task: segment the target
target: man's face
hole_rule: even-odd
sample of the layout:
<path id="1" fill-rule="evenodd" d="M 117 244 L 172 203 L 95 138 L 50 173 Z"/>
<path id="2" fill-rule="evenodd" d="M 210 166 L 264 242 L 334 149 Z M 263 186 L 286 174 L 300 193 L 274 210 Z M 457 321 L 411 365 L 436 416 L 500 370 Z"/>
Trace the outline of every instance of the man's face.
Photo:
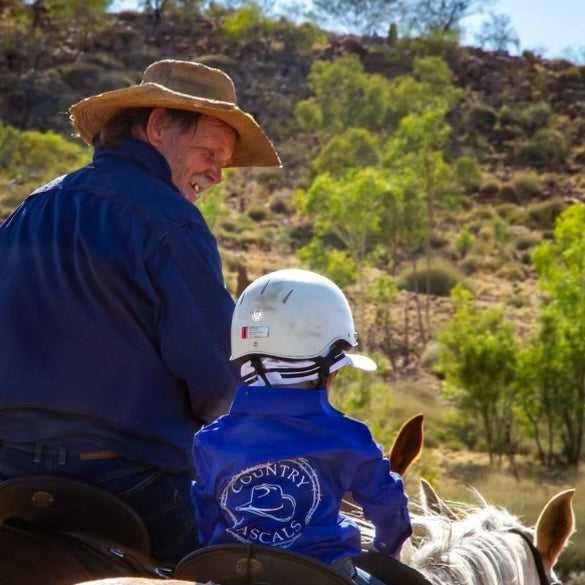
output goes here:
<path id="1" fill-rule="evenodd" d="M 230 162 L 236 140 L 236 133 L 231 127 L 218 119 L 203 115 L 197 122 L 186 131 L 176 124 L 165 124 L 161 129 L 160 140 L 156 147 L 168 162 L 172 172 L 172 181 L 186 199 L 194 202 L 199 198 L 203 190 L 222 181 L 222 168 Z"/>

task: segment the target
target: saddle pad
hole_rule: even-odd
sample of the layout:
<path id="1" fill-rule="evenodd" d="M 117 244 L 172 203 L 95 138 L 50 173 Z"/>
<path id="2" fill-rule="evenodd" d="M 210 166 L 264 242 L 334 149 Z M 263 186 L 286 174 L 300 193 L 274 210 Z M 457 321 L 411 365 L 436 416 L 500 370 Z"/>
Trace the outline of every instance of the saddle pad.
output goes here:
<path id="1" fill-rule="evenodd" d="M 212 581 L 226 585 L 310 585 L 314 584 L 325 585 L 352 585 L 352 581 L 336 573 L 326 564 L 305 555 L 273 547 L 257 545 L 234 544 L 212 546 L 201 549 L 190 554 L 179 563 L 172 574 L 172 578 L 202 582 Z"/>

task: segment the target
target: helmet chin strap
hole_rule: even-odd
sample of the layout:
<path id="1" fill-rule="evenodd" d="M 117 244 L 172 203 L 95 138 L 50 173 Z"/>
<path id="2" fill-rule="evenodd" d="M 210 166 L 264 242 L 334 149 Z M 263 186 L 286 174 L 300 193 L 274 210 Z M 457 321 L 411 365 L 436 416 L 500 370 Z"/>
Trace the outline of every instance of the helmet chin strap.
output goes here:
<path id="1" fill-rule="evenodd" d="M 265 369 L 259 356 L 255 356 L 250 359 L 250 361 L 256 372 L 261 378 L 264 382 L 266 386 L 271 387 L 272 385 L 267 378 Z"/>
<path id="2" fill-rule="evenodd" d="M 324 386 L 325 380 L 330 373 L 330 369 L 333 364 L 337 362 L 342 351 L 342 343 L 335 343 L 330 349 L 326 356 L 319 356 L 312 358 L 319 367 L 317 382 L 318 387 Z"/>

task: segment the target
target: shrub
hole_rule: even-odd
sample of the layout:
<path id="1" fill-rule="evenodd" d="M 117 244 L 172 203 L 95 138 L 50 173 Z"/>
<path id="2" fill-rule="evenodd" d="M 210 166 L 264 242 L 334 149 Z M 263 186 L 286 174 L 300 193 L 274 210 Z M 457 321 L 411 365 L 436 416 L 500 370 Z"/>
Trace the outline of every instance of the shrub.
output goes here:
<path id="1" fill-rule="evenodd" d="M 556 168 L 564 161 L 567 151 L 563 135 L 558 131 L 545 128 L 540 128 L 530 140 L 520 147 L 518 155 L 520 160 L 524 163 L 536 167 Z"/>
<path id="2" fill-rule="evenodd" d="M 540 237 L 533 233 L 528 233 L 518 237 L 516 241 L 515 246 L 518 251 L 526 251 L 531 249 L 535 246 L 540 242 Z"/>
<path id="3" fill-rule="evenodd" d="M 517 113 L 508 105 L 503 105 L 498 114 L 498 120 L 501 126 L 511 126 L 517 124 L 519 121 L 519 117 Z"/>
<path id="4" fill-rule="evenodd" d="M 223 22 L 222 28 L 227 35 L 236 40 L 245 40 L 258 38 L 259 33 L 272 25 L 272 20 L 268 18 L 263 17 L 260 6 L 255 4 L 249 4 L 238 9 L 226 16 Z"/>
<path id="5" fill-rule="evenodd" d="M 516 204 L 509 202 L 505 202 L 507 203 L 502 203 L 496 206 L 495 210 L 498 215 L 511 223 L 516 223 L 521 216 L 522 211 Z"/>
<path id="6" fill-rule="evenodd" d="M 468 124 L 473 128 L 480 131 L 490 131 L 495 125 L 498 119 L 497 111 L 492 107 L 486 104 L 478 103 L 480 104 L 474 104 L 466 113 L 465 118 Z"/>
<path id="7" fill-rule="evenodd" d="M 493 232 L 493 237 L 496 243 L 500 244 L 504 244 L 510 241 L 512 236 L 509 225 L 505 220 L 498 216 L 497 216 L 492 220 L 491 225 Z"/>
<path id="8" fill-rule="evenodd" d="M 285 43 L 293 50 L 302 54 L 310 51 L 311 48 L 317 45 L 327 45 L 327 35 L 313 23 L 302 23 L 299 25 L 288 28 L 285 33 Z"/>
<path id="9" fill-rule="evenodd" d="M 258 222 L 266 220 L 269 214 L 267 209 L 265 207 L 261 207 L 255 206 L 248 211 L 248 215 L 253 221 Z"/>
<path id="10" fill-rule="evenodd" d="M 414 292 L 424 293 L 436 296 L 447 297 L 454 286 L 460 283 L 467 286 L 464 276 L 454 265 L 441 258 L 436 258 L 431 260 L 430 266 L 427 266 L 426 260 L 422 260 L 416 270 L 410 269 L 405 270 L 398 278 L 398 287 L 403 290 Z"/>
<path id="11" fill-rule="evenodd" d="M 495 214 L 492 207 L 478 207 L 473 211 L 471 215 L 471 219 L 476 220 L 484 221 L 493 219 Z M 478 228 L 474 231 L 478 232 Z"/>
<path id="12" fill-rule="evenodd" d="M 495 178 L 491 177 L 483 180 L 480 186 L 480 194 L 490 197 L 494 197 L 499 193 L 501 186 L 500 182 Z"/>
<path id="13" fill-rule="evenodd" d="M 577 66 L 572 66 L 560 72 L 558 78 L 561 83 L 565 85 L 579 85 L 583 82 L 582 78 L 581 69 Z"/>
<path id="14" fill-rule="evenodd" d="M 104 92 L 119 89 L 131 85 L 137 81 L 133 79 L 125 72 L 112 71 L 102 75 L 99 81 L 97 82 L 92 91 L 97 92 Z"/>
<path id="15" fill-rule="evenodd" d="M 581 165 L 585 165 L 585 147 L 581 146 L 577 147 L 572 149 L 572 158 L 575 163 Z"/>
<path id="16" fill-rule="evenodd" d="M 465 257 L 471 248 L 474 242 L 475 237 L 467 225 L 457 236 L 455 240 L 455 248 L 457 252 L 461 257 Z"/>
<path id="17" fill-rule="evenodd" d="M 529 171 L 525 172 L 521 172 L 515 175 L 512 181 L 516 192 L 520 201 L 526 201 L 541 193 L 542 187 L 541 180 L 538 174 L 534 172 Z"/>
<path id="18" fill-rule="evenodd" d="M 524 222 L 526 226 L 536 230 L 553 230 L 557 216 L 566 208 L 567 204 L 562 199 L 555 199 L 549 201 L 539 202 L 530 206 L 526 211 Z"/>
<path id="19" fill-rule="evenodd" d="M 551 112 L 551 108 L 549 104 L 545 102 L 538 102 L 528 107 L 523 113 L 523 127 L 531 134 L 537 130 L 546 126 L 550 120 Z"/>
<path id="20" fill-rule="evenodd" d="M 478 271 L 481 265 L 481 262 L 477 255 L 468 255 L 460 264 L 460 268 L 463 274 L 468 276 L 473 274 Z"/>
<path id="21" fill-rule="evenodd" d="M 294 211 L 291 207 L 290 199 L 283 196 L 276 196 L 270 203 L 270 209 L 273 213 L 281 215 L 292 215 Z"/>
<path id="22" fill-rule="evenodd" d="M 516 203 L 518 202 L 518 198 L 516 190 L 513 184 L 509 183 L 505 183 L 501 188 L 498 195 L 499 199 L 505 202 Z"/>
<path id="23" fill-rule="evenodd" d="M 508 262 L 503 265 L 498 271 L 499 275 L 508 281 L 513 282 L 520 282 L 525 280 L 525 275 L 524 270 L 521 265 L 515 262 Z"/>
<path id="24" fill-rule="evenodd" d="M 72 88 L 79 90 L 94 90 L 95 86 L 96 80 L 100 79 L 103 69 L 97 65 L 91 63 L 76 61 L 69 64 L 62 66 L 61 75 L 62 80 Z"/>
<path id="25" fill-rule="evenodd" d="M 520 297 L 511 297 L 504 300 L 505 304 L 511 307 L 516 308 L 522 308 L 530 306 L 530 300 L 526 298 Z"/>
<path id="26" fill-rule="evenodd" d="M 472 156 L 461 156 L 456 160 L 455 167 L 455 175 L 466 193 L 472 193 L 478 190 L 481 182 L 481 168 L 476 158 Z"/>

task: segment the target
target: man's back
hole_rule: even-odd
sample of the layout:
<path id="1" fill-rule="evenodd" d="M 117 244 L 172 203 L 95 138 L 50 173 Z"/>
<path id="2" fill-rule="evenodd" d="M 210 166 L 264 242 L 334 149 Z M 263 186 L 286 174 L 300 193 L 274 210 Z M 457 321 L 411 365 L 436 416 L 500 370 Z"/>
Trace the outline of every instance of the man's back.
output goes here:
<path id="1" fill-rule="evenodd" d="M 40 442 L 80 449 L 107 447 L 132 459 L 175 470 L 190 468 L 190 438 L 206 415 L 205 407 L 192 400 L 188 392 L 195 389 L 210 398 L 208 408 L 212 412 L 225 394 L 224 409 L 235 381 L 226 367 L 228 322 L 233 303 L 224 286 L 214 241 L 198 211 L 171 186 L 168 166 L 150 147 L 134 141 L 128 150 L 115 151 L 117 156 L 100 156 L 86 168 L 57 180 L 36 192 L 0 227 L 0 348 L 0 368 L 5 375 L 0 383 L 0 434 L 8 442 Z M 225 362 L 206 380 L 204 374 L 214 364 L 200 364 L 181 342 L 206 321 L 199 319 L 192 292 L 197 283 L 185 283 L 185 274 L 192 270 L 212 284 L 195 291 L 212 313 L 224 317 L 216 325 L 223 333 L 224 344 L 218 352 Z"/>

